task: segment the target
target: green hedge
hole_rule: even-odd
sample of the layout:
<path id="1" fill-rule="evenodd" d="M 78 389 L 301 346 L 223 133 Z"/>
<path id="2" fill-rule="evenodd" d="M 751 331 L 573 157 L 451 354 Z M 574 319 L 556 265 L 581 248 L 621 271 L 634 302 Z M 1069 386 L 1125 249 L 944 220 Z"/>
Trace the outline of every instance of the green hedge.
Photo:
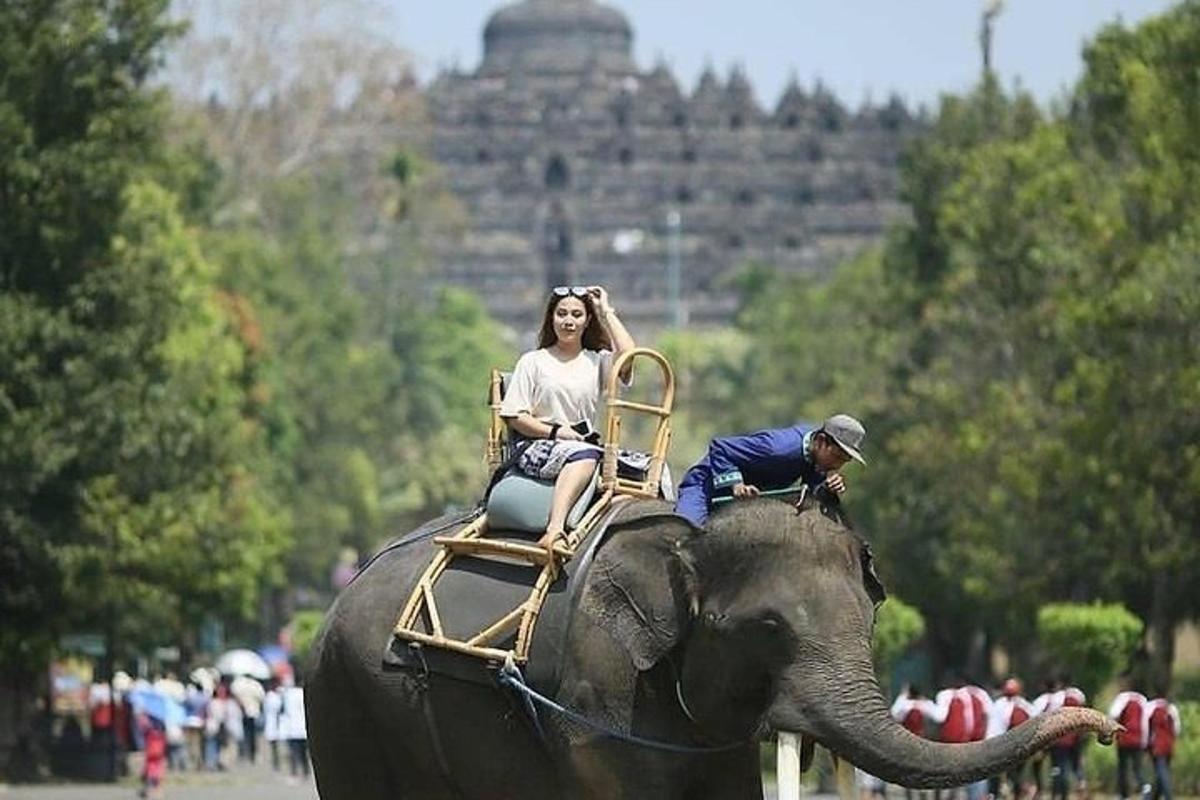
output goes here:
<path id="1" fill-rule="evenodd" d="M 873 631 L 873 658 L 876 670 L 886 693 L 891 694 L 887 679 L 896 661 L 910 646 L 925 634 L 925 622 L 920 612 L 915 608 L 894 597 L 890 597 L 878 608 Z"/>
<path id="2" fill-rule="evenodd" d="M 1038 637 L 1043 647 L 1061 667 L 1069 665 L 1074 681 L 1091 698 L 1127 664 L 1141 637 L 1144 624 L 1120 604 L 1091 604 L 1059 603 L 1044 606 L 1038 611 L 1037 624 Z"/>

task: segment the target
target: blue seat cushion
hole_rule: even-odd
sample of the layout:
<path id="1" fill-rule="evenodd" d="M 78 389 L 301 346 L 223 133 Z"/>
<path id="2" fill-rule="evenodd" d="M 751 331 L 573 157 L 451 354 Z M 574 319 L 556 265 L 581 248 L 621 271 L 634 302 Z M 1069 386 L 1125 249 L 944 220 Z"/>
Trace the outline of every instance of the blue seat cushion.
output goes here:
<path id="1" fill-rule="evenodd" d="M 544 532 L 548 521 L 554 482 L 531 477 L 514 469 L 493 486 L 487 502 L 488 527 L 492 530 L 507 530 L 540 533 Z M 596 480 L 591 480 L 570 511 L 566 523 L 567 530 L 575 527 L 590 505 L 596 488 Z"/>

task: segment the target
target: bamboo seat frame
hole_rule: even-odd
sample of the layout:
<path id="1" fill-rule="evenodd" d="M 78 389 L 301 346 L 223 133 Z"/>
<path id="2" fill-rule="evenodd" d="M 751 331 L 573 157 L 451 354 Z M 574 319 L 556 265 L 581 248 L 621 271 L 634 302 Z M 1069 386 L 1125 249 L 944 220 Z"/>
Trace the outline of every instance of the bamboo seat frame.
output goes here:
<path id="1" fill-rule="evenodd" d="M 535 624 L 561 565 L 570 560 L 596 525 L 615 504 L 632 497 L 657 498 L 671 436 L 670 423 L 675 391 L 673 371 L 665 357 L 650 348 L 635 348 L 621 354 L 614 362 L 606 388 L 606 418 L 604 448 L 599 481 L 599 496 L 572 530 L 553 546 L 553 558 L 545 548 L 527 542 L 484 538 L 487 528 L 487 513 L 483 513 L 454 535 L 434 537 L 438 549 L 408 599 L 392 632 L 398 638 L 502 663 L 510 658 L 520 665 L 527 662 Z M 524 601 L 472 636 L 459 639 L 446 633 L 434 594 L 435 585 L 456 556 L 497 559 L 534 567 L 540 571 L 528 596 Z M 649 465 L 642 480 L 618 476 L 622 414 L 628 412 L 656 417 Z M 626 401 L 619 398 L 619 376 L 637 360 L 649 360 L 658 366 L 663 376 L 663 391 L 659 405 Z M 509 451 L 507 428 L 499 413 L 504 388 L 500 371 L 492 369 L 489 397 L 492 412 L 486 452 L 489 466 L 494 472 L 504 463 Z M 516 638 L 511 650 L 496 646 L 516 631 Z"/>

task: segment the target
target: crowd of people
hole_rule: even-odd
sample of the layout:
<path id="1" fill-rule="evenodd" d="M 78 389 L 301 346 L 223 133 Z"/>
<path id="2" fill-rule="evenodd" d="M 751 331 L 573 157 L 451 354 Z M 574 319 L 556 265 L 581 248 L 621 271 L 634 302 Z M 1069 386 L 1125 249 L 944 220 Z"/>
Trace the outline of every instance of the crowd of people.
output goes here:
<path id="1" fill-rule="evenodd" d="M 92 683 L 88 700 L 91 746 L 95 749 L 115 748 L 120 752 L 141 752 L 143 796 L 158 797 L 168 771 L 226 771 L 237 763 L 255 764 L 260 760 L 260 741 L 266 743 L 272 768 L 280 772 L 286 754 L 292 777 L 308 777 L 309 766 L 303 690 L 290 672 L 264 681 L 244 675 L 221 675 L 211 670 L 197 669 L 185 683 L 169 673 L 154 680 L 134 679 L 119 671 L 111 683 Z"/>
<path id="2" fill-rule="evenodd" d="M 1065 707 L 1086 706 L 1088 697 L 1066 677 L 1047 680 L 1040 695 L 1028 700 L 1019 679 L 1009 677 L 991 691 L 959 681 L 928 698 L 916 686 L 906 686 L 892 704 L 891 715 L 913 734 L 948 743 L 968 743 L 998 736 L 1038 716 Z M 1117 787 L 1120 800 L 1172 799 L 1170 763 L 1180 728 L 1179 710 L 1165 694 L 1151 700 L 1137 690 L 1128 674 L 1121 679 L 1121 689 L 1106 713 L 1123 728 L 1116 737 L 1117 758 Z M 1049 748 L 1007 773 L 964 787 L 968 799 L 1011 797 L 1015 800 L 1031 800 L 1043 794 L 1045 766 L 1048 762 L 1051 798 L 1065 800 L 1073 789 L 1082 794 L 1088 790 L 1082 760 L 1084 742 L 1079 734 L 1068 734 L 1054 741 Z M 886 788 L 878 781 L 864 775 L 863 783 L 867 793 L 886 794 Z M 1143 756 L 1148 756 L 1153 765 L 1153 784 L 1143 769 Z"/>

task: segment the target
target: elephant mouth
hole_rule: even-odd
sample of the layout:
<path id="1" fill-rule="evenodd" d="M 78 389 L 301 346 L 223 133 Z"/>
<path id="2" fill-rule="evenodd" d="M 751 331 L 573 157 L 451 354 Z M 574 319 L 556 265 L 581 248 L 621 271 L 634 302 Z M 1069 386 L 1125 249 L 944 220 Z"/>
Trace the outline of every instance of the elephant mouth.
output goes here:
<path id="1" fill-rule="evenodd" d="M 816 741 L 813 737 L 802 734 L 798 734 L 800 744 L 799 753 L 800 769 L 801 773 L 807 772 L 811 767 L 814 758 Z"/>
<path id="2" fill-rule="evenodd" d="M 800 731 L 780 730 L 776 731 L 773 738 L 779 745 L 783 747 L 782 736 L 792 736 L 794 740 L 799 761 L 799 769 L 802 774 L 808 772 L 812 765 L 815 757 L 816 746 L 820 745 L 836 758 L 840 758 L 839 753 L 813 735 Z"/>

